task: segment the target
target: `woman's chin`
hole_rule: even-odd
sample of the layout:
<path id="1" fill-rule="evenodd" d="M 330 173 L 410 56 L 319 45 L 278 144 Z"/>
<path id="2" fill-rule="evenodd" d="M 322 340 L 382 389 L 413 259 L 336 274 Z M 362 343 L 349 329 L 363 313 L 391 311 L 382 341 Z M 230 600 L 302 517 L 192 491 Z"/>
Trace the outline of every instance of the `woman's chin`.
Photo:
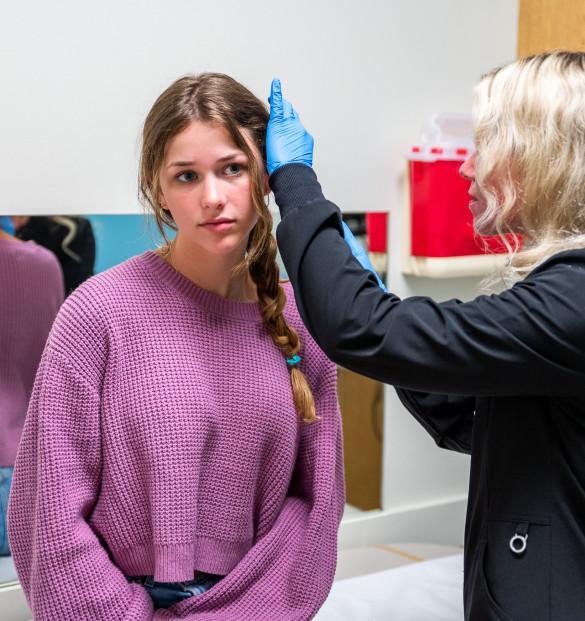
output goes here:
<path id="1" fill-rule="evenodd" d="M 488 227 L 483 227 L 479 228 L 475 227 L 474 228 L 476 235 L 483 237 L 490 237 L 498 235 L 498 233 L 495 229 Z"/>
<path id="2" fill-rule="evenodd" d="M 482 237 L 486 237 L 493 236 L 499 234 L 493 222 L 486 222 L 476 217 L 473 222 L 474 230 L 475 234 Z"/>

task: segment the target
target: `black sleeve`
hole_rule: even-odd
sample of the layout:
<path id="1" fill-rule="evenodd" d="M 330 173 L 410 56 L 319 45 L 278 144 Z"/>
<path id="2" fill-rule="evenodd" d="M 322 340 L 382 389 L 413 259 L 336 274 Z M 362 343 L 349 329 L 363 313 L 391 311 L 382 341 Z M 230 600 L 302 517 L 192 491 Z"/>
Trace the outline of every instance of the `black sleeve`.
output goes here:
<path id="1" fill-rule="evenodd" d="M 314 172 L 304 165 L 292 164 L 277 170 L 269 179 L 283 218 L 277 232 L 280 250 L 295 292 L 298 308 L 311 334 L 329 357 L 339 364 L 375 379 L 411 390 L 448 395 L 544 395 L 583 394 L 585 390 L 585 250 L 560 253 L 535 270 L 530 276 L 499 295 L 481 296 L 466 304 L 455 300 L 439 303 L 425 297 L 398 298 L 379 289 L 373 277 L 354 259 L 341 234 L 339 209 L 324 198 Z"/>
<path id="2" fill-rule="evenodd" d="M 399 399 L 414 417 L 433 438 L 439 447 L 471 455 L 473 425 L 476 403 L 476 398 L 472 396 L 450 395 L 443 395 L 396 388 Z"/>

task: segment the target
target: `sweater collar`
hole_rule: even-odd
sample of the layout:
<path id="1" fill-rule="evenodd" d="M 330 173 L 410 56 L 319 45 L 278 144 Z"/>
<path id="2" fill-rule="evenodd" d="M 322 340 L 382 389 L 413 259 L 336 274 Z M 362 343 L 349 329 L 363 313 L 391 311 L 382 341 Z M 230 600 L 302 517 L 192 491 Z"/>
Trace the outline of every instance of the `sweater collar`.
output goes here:
<path id="1" fill-rule="evenodd" d="M 141 255 L 145 265 L 163 282 L 177 291 L 208 312 L 241 321 L 263 321 L 259 303 L 234 300 L 226 298 L 200 287 L 177 271 L 155 252 L 150 250 Z"/>

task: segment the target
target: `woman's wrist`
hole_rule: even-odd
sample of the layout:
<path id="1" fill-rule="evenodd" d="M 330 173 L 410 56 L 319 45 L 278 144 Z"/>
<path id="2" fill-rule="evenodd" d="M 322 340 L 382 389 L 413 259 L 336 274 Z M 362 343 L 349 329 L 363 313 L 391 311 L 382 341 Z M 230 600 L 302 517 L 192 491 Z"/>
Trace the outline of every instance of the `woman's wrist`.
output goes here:
<path id="1" fill-rule="evenodd" d="M 278 168 L 270 177 L 269 182 L 282 216 L 283 217 L 292 209 L 317 200 L 325 200 L 324 196 L 316 175 L 313 169 L 305 164 L 295 163 L 291 163 Z"/>

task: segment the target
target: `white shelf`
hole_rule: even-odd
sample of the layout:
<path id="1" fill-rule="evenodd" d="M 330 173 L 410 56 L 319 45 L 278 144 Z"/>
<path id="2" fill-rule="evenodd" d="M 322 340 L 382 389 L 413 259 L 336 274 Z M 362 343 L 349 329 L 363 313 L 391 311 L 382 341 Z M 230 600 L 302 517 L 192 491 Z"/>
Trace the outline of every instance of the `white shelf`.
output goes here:
<path id="1" fill-rule="evenodd" d="M 499 254 L 491 255 L 477 255 L 454 257 L 434 258 L 407 256 L 403 258 L 401 273 L 414 276 L 440 279 L 477 276 L 486 276 L 503 268 L 506 262 L 507 256 Z"/>

